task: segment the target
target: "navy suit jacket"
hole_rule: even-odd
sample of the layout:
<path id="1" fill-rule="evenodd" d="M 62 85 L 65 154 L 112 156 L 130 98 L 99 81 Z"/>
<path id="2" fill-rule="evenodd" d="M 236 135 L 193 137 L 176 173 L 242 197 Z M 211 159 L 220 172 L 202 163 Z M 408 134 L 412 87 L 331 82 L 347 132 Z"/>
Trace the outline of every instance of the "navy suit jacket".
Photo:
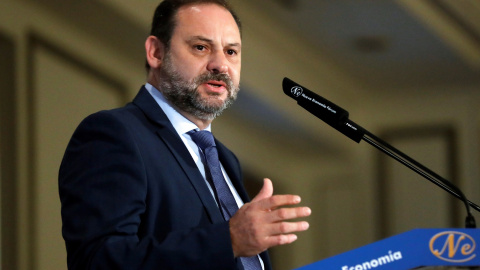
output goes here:
<path id="1" fill-rule="evenodd" d="M 62 207 L 63 234 L 67 250 L 67 261 L 69 269 L 221 269 L 243 269 L 238 259 L 234 259 L 228 223 L 223 218 L 203 178 L 184 144 L 159 106 L 143 86 L 135 99 L 124 107 L 96 113 L 86 118 L 75 131 L 66 150 L 59 172 L 59 190 Z M 216 141 L 220 159 L 239 194 L 246 203 L 249 199 L 243 186 L 240 166 L 236 156 L 222 144 Z M 272 269 L 265 251 L 261 256 L 265 264 L 265 269 Z"/>

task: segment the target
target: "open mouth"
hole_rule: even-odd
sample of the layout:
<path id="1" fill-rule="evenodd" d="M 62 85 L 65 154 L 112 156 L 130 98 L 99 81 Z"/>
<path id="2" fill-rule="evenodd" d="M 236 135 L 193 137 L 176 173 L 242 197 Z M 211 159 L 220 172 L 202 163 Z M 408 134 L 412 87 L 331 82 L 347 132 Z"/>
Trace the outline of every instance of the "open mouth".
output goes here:
<path id="1" fill-rule="evenodd" d="M 217 88 L 221 87 L 222 86 L 218 84 L 214 84 L 210 83 L 208 84 L 210 85 Z"/>
<path id="2" fill-rule="evenodd" d="M 213 87 L 218 88 L 222 87 L 226 87 L 226 84 L 224 82 L 218 81 L 211 81 L 207 82 L 207 84 Z"/>

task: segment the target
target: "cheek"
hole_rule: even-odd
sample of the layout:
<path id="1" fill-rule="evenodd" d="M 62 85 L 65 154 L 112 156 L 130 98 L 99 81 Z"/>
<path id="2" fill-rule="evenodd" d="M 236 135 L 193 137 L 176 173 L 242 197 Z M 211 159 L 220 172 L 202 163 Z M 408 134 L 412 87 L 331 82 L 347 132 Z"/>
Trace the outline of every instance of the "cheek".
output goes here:
<path id="1" fill-rule="evenodd" d="M 196 72 L 190 68 L 185 68 L 183 72 L 182 71 L 184 79 L 190 82 L 198 76 L 198 72 Z"/>
<path id="2" fill-rule="evenodd" d="M 174 58 L 176 68 L 179 74 L 181 74 L 182 79 L 189 81 L 191 81 L 204 72 L 205 67 L 204 63 L 201 62 L 196 59 L 191 57 L 186 54 L 177 54 L 175 60 Z"/>
<path id="3" fill-rule="evenodd" d="M 191 65 L 186 65 L 181 67 L 179 71 L 183 79 L 184 80 L 190 82 L 191 82 L 197 78 L 198 76 L 202 74 L 202 73 L 201 69 L 197 68 L 193 68 L 195 67 Z"/>
<path id="4" fill-rule="evenodd" d="M 231 75 L 230 75 L 235 85 L 238 86 L 240 81 L 240 77 L 241 69 L 239 65 L 238 67 L 234 67 L 232 70 Z"/>

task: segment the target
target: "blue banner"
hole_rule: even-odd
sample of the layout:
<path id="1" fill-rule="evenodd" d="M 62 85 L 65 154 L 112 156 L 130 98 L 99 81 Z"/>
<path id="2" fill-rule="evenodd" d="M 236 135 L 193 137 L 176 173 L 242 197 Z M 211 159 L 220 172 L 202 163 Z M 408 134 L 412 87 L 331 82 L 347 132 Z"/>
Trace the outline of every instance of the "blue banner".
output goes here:
<path id="1" fill-rule="evenodd" d="M 361 270 L 378 269 L 382 270 L 391 269 L 399 270 L 404 269 L 410 269 L 425 266 L 480 266 L 480 254 L 476 243 L 480 243 L 480 229 L 415 229 L 338 255 L 326 259 L 297 269 L 298 270 L 336 269 L 339 270 Z"/>

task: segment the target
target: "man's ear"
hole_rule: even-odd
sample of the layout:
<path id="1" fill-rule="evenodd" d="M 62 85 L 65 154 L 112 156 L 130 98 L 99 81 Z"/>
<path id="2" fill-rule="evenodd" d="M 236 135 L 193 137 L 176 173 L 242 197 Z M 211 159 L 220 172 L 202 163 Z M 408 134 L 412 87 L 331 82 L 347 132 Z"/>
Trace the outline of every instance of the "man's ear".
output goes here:
<path id="1" fill-rule="evenodd" d="M 157 37 L 153 36 L 149 36 L 146 40 L 145 44 L 146 54 L 146 59 L 151 68 L 159 68 L 163 59 L 165 51 L 165 47 L 164 45 Z"/>

